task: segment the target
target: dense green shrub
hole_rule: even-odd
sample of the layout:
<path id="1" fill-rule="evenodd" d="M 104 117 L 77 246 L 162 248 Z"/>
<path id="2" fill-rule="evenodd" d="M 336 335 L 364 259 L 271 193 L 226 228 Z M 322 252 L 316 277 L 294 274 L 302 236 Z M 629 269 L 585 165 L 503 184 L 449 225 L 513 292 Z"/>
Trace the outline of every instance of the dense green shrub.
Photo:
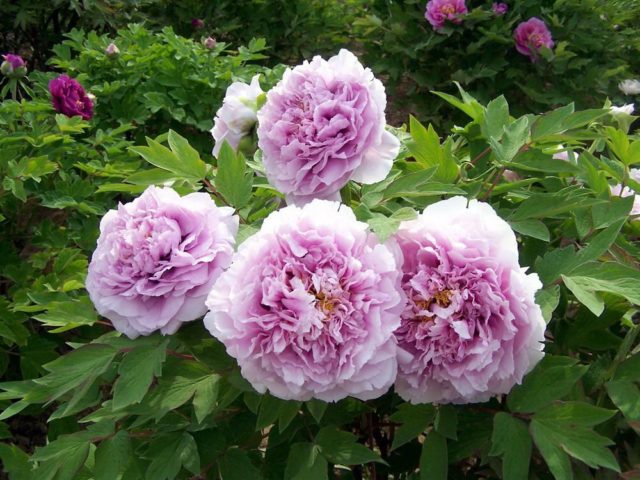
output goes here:
<path id="1" fill-rule="evenodd" d="M 137 126 L 136 132 L 140 141 L 146 135 L 155 136 L 171 127 L 192 137 L 200 134 L 200 144 L 210 143 L 208 132 L 213 124 L 213 117 L 229 84 L 237 80 L 249 81 L 254 74 L 261 73 L 263 86 L 267 87 L 271 85 L 277 72 L 257 65 L 253 62 L 267 58 L 261 53 L 265 48 L 264 40 L 252 40 L 247 47 L 240 47 L 235 51 L 222 41 L 213 49 L 208 49 L 200 43 L 177 35 L 168 27 L 156 34 L 139 25 L 131 25 L 112 37 L 74 31 L 67 35 L 68 40 L 55 47 L 51 64 L 77 77 L 96 97 L 96 121 L 99 126 L 116 126 L 121 123 L 132 123 Z M 119 50 L 118 54 L 110 56 L 104 51 L 112 41 Z"/>
<path id="2" fill-rule="evenodd" d="M 467 2 L 469 13 L 460 25 L 448 24 L 441 33 L 435 32 L 424 16 L 426 2 L 422 0 L 377 0 L 372 3 L 367 15 L 360 19 L 358 24 L 367 64 L 377 72 L 388 75 L 387 86 L 391 92 L 393 102 L 421 117 L 439 121 L 449 115 L 447 108 L 439 99 L 427 94 L 433 90 L 448 91 L 452 80 L 460 82 L 468 91 L 485 101 L 503 93 L 519 113 L 543 111 L 551 107 L 574 102 L 581 108 L 598 106 L 606 95 L 619 102 L 624 100 L 617 88 L 618 80 L 640 73 L 640 45 L 636 30 L 639 7 L 631 1 L 628 5 L 596 0 L 523 1 L 507 2 L 510 10 L 503 17 L 492 14 L 490 1 Z M 556 45 L 552 53 L 548 52 L 535 64 L 515 50 L 512 34 L 518 23 L 535 16 L 545 20 L 553 35 Z"/>

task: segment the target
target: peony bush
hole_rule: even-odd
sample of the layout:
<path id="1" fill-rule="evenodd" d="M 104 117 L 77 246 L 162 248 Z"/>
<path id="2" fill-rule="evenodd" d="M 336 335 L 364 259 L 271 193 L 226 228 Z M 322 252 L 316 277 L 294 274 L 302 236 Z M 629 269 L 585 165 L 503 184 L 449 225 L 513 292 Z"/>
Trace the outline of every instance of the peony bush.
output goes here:
<path id="1" fill-rule="evenodd" d="M 573 103 L 522 115 L 504 95 L 483 102 L 456 83 L 457 93 L 433 92 L 461 120 L 448 133 L 413 116 L 390 126 L 385 77 L 373 73 L 363 57 L 345 49 L 285 68 L 268 69 L 252 64 L 261 45 L 230 52 L 223 41 L 210 45 L 181 38 L 168 29 L 157 36 L 134 24 L 114 38 L 75 32 L 57 50 L 53 63 L 64 72 L 29 72 L 23 99 L 6 98 L 0 105 L 1 185 L 0 195 L 1 301 L 0 460 L 9 479 L 406 479 L 493 478 L 512 479 L 633 478 L 638 469 L 638 436 L 640 263 L 639 258 L 640 144 L 633 107 L 601 98 L 598 107 L 579 111 Z M 548 24 L 529 20 L 509 42 L 514 54 L 533 69 L 548 59 L 550 47 L 561 48 Z M 444 24 L 432 33 L 443 37 L 479 15 L 470 3 L 431 0 L 431 17 Z M 498 21 L 520 13 L 496 3 L 485 12 Z M 206 30 L 209 20 L 193 16 L 193 29 Z"/>

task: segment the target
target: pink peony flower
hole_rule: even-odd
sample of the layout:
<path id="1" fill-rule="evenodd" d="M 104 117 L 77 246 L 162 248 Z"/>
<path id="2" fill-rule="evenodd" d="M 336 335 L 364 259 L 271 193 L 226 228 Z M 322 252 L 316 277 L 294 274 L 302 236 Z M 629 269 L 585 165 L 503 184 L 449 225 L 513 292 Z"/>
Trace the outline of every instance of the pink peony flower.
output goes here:
<path id="1" fill-rule="evenodd" d="M 551 33 L 545 23 L 545 22 L 536 17 L 533 17 L 528 20 L 519 24 L 514 31 L 514 37 L 516 45 L 516 49 L 523 55 L 530 57 L 531 61 L 535 63 L 539 57 L 539 51 L 544 47 L 551 49 L 554 45 Z"/>
<path id="2" fill-rule="evenodd" d="M 391 242 L 397 242 L 403 254 L 403 287 L 409 301 L 403 313 L 401 326 L 395 333 L 398 340 L 398 375 L 395 391 L 404 399 L 414 403 L 466 403 L 486 401 L 492 396 L 509 392 L 542 357 L 545 324 L 539 307 L 534 300 L 534 294 L 542 286 L 536 274 L 527 274 L 519 265 L 516 238 L 508 224 L 486 203 L 455 197 L 431 205 L 415 220 L 403 223 Z"/>
<path id="3" fill-rule="evenodd" d="M 25 76 L 27 72 L 26 63 L 21 56 L 9 53 L 2 56 L 4 60 L 0 66 L 0 72 L 4 75 L 8 77 L 16 78 Z"/>
<path id="4" fill-rule="evenodd" d="M 91 119 L 93 115 L 93 103 L 79 82 L 63 74 L 49 82 L 49 88 L 52 98 L 53 107 L 58 112 L 70 117 L 78 115 L 85 120 Z"/>
<path id="5" fill-rule="evenodd" d="M 106 213 L 101 222 L 99 238 L 89 266 L 86 287 L 98 312 L 111 321 L 116 329 L 131 338 L 152 333 L 159 330 L 164 334 L 173 334 L 182 323 L 196 319 L 206 312 L 205 299 L 217 277 L 231 262 L 238 225 L 238 218 L 230 207 L 217 207 L 206 193 L 194 193 L 181 197 L 172 189 L 149 186 L 139 198 Z"/>
<path id="6" fill-rule="evenodd" d="M 430 0 L 427 4 L 425 13 L 425 17 L 432 26 L 434 30 L 439 30 L 443 28 L 447 20 L 453 23 L 458 24 L 462 23 L 462 17 L 468 13 L 468 11 L 464 0 Z"/>
<path id="7" fill-rule="evenodd" d="M 260 231 L 241 244 L 230 268 L 220 277 L 206 301 L 210 311 L 204 319 L 206 328 L 225 345 L 228 354 L 237 359 L 243 375 L 261 394 L 268 389 L 272 395 L 285 399 L 308 400 L 313 397 L 328 401 L 336 401 L 350 395 L 365 400 L 378 397 L 389 389 L 396 376 L 396 345 L 393 332 L 399 325 L 404 299 L 400 285 L 400 272 L 393 253 L 378 242 L 365 223 L 357 221 L 351 209 L 336 202 L 315 200 L 301 208 L 293 205 L 268 215 Z"/>
<path id="8" fill-rule="evenodd" d="M 494 2 L 492 5 L 492 9 L 493 13 L 497 16 L 501 16 L 507 13 L 509 8 L 507 4 L 505 3 L 498 2 Z"/>
<path id="9" fill-rule="evenodd" d="M 258 99 L 263 93 L 259 83 L 259 75 L 255 75 L 249 85 L 243 82 L 234 82 L 227 89 L 223 103 L 216 113 L 214 120 L 214 126 L 211 131 L 214 141 L 213 155 L 217 157 L 225 139 L 236 150 L 242 138 L 248 135 L 257 121 Z"/>
<path id="10" fill-rule="evenodd" d="M 618 185 L 610 186 L 611 195 L 613 196 L 624 197 L 635 196 L 633 205 L 629 215 L 633 216 L 640 215 L 640 195 L 630 188 L 621 184 L 616 184 Z M 629 173 L 632 180 L 640 183 L 640 169 L 632 168 Z M 636 220 L 640 220 L 640 217 L 634 219 Z"/>
<path id="11" fill-rule="evenodd" d="M 338 200 L 340 189 L 350 180 L 365 183 L 376 183 L 386 177 L 399 150 L 399 140 L 385 129 L 385 117 L 386 97 L 382 83 L 374 77 L 370 69 L 365 69 L 351 52 L 342 49 L 339 54 L 326 61 L 317 55 L 313 60 L 286 71 L 279 84 L 267 93 L 267 101 L 258 113 L 258 138 L 268 181 L 286 195 L 289 203 L 304 203 L 316 198 Z"/>

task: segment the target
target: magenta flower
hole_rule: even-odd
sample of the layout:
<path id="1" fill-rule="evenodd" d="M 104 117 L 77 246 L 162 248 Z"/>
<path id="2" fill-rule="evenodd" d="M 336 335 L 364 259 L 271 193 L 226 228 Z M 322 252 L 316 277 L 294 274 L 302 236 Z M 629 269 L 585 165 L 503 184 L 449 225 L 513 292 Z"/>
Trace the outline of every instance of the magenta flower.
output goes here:
<path id="1" fill-rule="evenodd" d="M 640 194 L 636 192 L 627 186 L 623 186 L 622 184 L 618 184 L 610 187 L 611 195 L 614 196 L 625 197 L 634 196 L 634 202 L 630 214 L 632 216 L 636 216 L 640 215 Z M 636 182 L 640 183 L 640 169 L 632 168 L 629 173 L 632 180 Z M 638 217 L 633 220 L 640 220 L 640 217 Z"/>
<path id="2" fill-rule="evenodd" d="M 293 205 L 268 215 L 260 231 L 241 244 L 231 266 L 217 281 L 207 300 L 210 311 L 203 320 L 208 330 L 226 346 L 227 353 L 237 359 L 243 375 L 261 394 L 268 389 L 272 395 L 285 399 L 308 400 L 313 397 L 328 401 L 336 401 L 350 395 L 365 400 L 378 397 L 388 390 L 396 377 L 396 345 L 393 332 L 400 324 L 400 316 L 405 304 L 400 284 L 399 264 L 391 251 L 379 243 L 365 223 L 357 221 L 351 209 L 336 202 L 315 200 L 301 208 Z"/>
<path id="3" fill-rule="evenodd" d="M 534 64 L 539 57 L 539 51 L 544 47 L 551 49 L 554 45 L 551 33 L 543 20 L 534 17 L 526 21 L 519 24 L 514 31 L 514 37 L 516 45 L 516 49 L 522 54 L 529 57 Z"/>
<path id="4" fill-rule="evenodd" d="M 266 103 L 258 112 L 258 137 L 267 177 L 270 183 L 286 195 L 289 203 L 304 203 L 316 198 L 338 200 L 339 190 L 351 180 L 363 183 L 376 183 L 386 177 L 399 150 L 399 140 L 385 129 L 386 123 L 385 117 L 386 97 L 382 83 L 374 77 L 370 69 L 365 69 L 351 52 L 344 49 L 327 61 L 318 56 L 313 59 L 285 72 L 282 80 L 267 93 Z"/>
<path id="5" fill-rule="evenodd" d="M 492 5 L 492 9 L 493 13 L 497 16 L 501 16 L 507 13 L 509 8 L 507 4 L 506 3 L 498 2 L 494 2 Z"/>
<path id="6" fill-rule="evenodd" d="M 404 399 L 414 403 L 466 403 L 486 401 L 492 396 L 509 392 L 542 357 L 545 324 L 539 307 L 534 300 L 535 292 L 542 286 L 535 274 L 527 275 L 519 265 L 516 237 L 507 223 L 499 217 L 490 205 L 461 197 L 454 197 L 431 205 L 415 220 L 403 223 L 391 242 L 397 242 L 403 254 L 403 287 L 408 299 L 400 327 L 395 333 L 398 340 L 398 376 L 395 391 Z"/>
<path id="7" fill-rule="evenodd" d="M 427 4 L 425 13 L 425 17 L 432 26 L 435 31 L 439 30 L 443 28 L 447 20 L 455 24 L 459 24 L 462 23 L 462 17 L 468 13 L 468 11 L 464 0 L 430 0 Z"/>
<path id="8" fill-rule="evenodd" d="M 205 23 L 202 19 L 196 18 L 192 18 L 191 20 L 191 24 L 194 29 L 198 30 L 204 28 L 205 24 Z"/>
<path id="9" fill-rule="evenodd" d="M 197 319 L 206 312 L 205 299 L 217 277 L 231 262 L 238 225 L 238 218 L 230 207 L 217 207 L 208 194 L 194 193 L 181 197 L 172 189 L 149 186 L 139 198 L 106 213 L 101 222 L 99 238 L 89 266 L 86 287 L 98 313 L 112 321 L 116 329 L 131 338 L 152 333 L 159 330 L 164 334 L 172 334 L 185 322 Z"/>
<path id="10" fill-rule="evenodd" d="M 14 78 L 21 77 L 27 74 L 26 63 L 21 56 L 9 53 L 2 56 L 4 60 L 0 66 L 0 71 L 3 75 Z"/>
<path id="11" fill-rule="evenodd" d="M 70 117 L 78 115 L 85 120 L 91 119 L 93 115 L 93 103 L 79 82 L 63 74 L 49 82 L 49 89 L 51 94 L 53 106 L 56 111 Z"/>

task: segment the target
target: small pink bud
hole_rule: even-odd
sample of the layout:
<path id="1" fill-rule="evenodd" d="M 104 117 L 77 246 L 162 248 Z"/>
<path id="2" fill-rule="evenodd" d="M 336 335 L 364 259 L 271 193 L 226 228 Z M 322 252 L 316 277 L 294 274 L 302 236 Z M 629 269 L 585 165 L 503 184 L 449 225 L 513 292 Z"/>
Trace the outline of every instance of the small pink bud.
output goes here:
<path id="1" fill-rule="evenodd" d="M 116 57 L 120 52 L 117 46 L 112 42 L 107 46 L 105 50 L 105 54 L 110 57 Z"/>
<path id="2" fill-rule="evenodd" d="M 208 49 L 215 49 L 217 45 L 217 42 L 215 38 L 211 37 L 207 37 L 202 40 L 203 45 Z"/>
<path id="3" fill-rule="evenodd" d="M 205 22 L 201 19 L 196 18 L 192 18 L 191 20 L 191 24 L 194 29 L 200 29 L 204 28 L 205 24 Z"/>

